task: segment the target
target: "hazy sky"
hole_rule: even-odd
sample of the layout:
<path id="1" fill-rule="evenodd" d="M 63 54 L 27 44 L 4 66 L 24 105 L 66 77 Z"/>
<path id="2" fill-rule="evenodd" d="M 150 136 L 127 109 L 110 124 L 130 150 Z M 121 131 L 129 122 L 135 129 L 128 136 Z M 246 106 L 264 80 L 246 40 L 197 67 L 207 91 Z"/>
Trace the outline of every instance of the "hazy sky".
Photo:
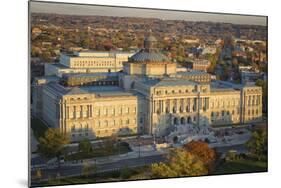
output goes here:
<path id="1" fill-rule="evenodd" d="M 266 26 L 266 17 L 262 16 L 250 16 L 240 15 L 218 14 L 191 12 L 176 11 L 158 10 L 143 9 L 131 8 L 109 7 L 104 6 L 84 5 L 67 4 L 55 3 L 30 2 L 30 12 L 51 13 L 63 14 L 78 15 L 90 15 L 109 16 L 132 17 L 158 18 L 163 19 L 176 20 L 199 21 L 224 22 L 229 23 L 240 24 L 261 25 Z"/>

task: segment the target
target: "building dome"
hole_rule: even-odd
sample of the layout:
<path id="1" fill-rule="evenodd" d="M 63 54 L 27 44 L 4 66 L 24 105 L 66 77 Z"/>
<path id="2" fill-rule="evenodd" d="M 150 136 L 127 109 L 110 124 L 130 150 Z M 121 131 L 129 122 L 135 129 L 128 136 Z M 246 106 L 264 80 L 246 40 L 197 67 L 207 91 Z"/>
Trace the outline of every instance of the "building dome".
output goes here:
<path id="1" fill-rule="evenodd" d="M 157 39 L 152 35 L 150 35 L 144 39 L 144 42 L 157 42 Z"/>
<path id="2" fill-rule="evenodd" d="M 144 39 L 144 48 L 129 58 L 129 62 L 168 62 L 170 61 L 169 58 L 160 52 L 159 51 L 157 47 L 157 40 L 154 36 L 150 35 Z"/>
<path id="3" fill-rule="evenodd" d="M 170 60 L 163 54 L 158 52 L 147 52 L 142 50 L 140 51 L 131 57 L 129 59 L 130 62 L 166 62 Z"/>

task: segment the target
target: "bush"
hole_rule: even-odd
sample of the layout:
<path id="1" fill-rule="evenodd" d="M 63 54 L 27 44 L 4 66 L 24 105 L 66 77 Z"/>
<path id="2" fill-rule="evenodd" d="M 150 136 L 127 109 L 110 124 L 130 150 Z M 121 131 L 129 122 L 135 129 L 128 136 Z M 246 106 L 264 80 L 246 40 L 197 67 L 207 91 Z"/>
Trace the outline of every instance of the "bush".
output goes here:
<path id="1" fill-rule="evenodd" d="M 125 167 L 121 169 L 120 172 L 120 178 L 125 179 L 129 179 L 131 175 L 131 170 L 126 167 Z"/>

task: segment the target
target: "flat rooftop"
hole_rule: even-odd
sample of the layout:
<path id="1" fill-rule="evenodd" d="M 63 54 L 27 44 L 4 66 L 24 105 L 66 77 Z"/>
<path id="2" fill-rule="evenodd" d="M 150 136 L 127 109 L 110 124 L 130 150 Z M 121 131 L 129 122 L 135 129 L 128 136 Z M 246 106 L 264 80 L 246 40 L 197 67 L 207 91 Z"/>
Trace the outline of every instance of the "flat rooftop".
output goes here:
<path id="1" fill-rule="evenodd" d="M 71 87 L 67 87 L 63 86 L 56 82 L 51 82 L 47 84 L 48 88 L 52 89 L 54 93 L 55 93 L 58 95 L 69 95 L 88 94 L 94 94 L 100 97 L 107 97 L 126 96 L 134 96 L 132 93 L 128 92 L 126 92 L 121 88 L 117 86 L 89 86 Z"/>
<path id="2" fill-rule="evenodd" d="M 63 74 L 63 77 L 67 78 L 70 77 L 98 77 L 102 76 L 111 77 L 117 77 L 118 75 L 118 73 L 116 72 L 112 72 L 110 73 L 106 72 L 102 72 L 100 73 L 75 73 L 67 74 Z"/>
<path id="3" fill-rule="evenodd" d="M 211 87 L 216 88 L 226 88 L 224 89 L 231 88 L 240 88 L 243 86 L 240 84 L 236 84 L 231 82 L 216 80 L 214 80 L 210 82 L 211 86 Z"/>
<path id="4" fill-rule="evenodd" d="M 147 79 L 142 80 L 142 84 L 143 83 L 149 86 L 180 86 L 193 85 L 197 85 L 197 83 L 195 82 L 183 79 L 175 78 L 160 78 L 158 79 Z"/>
<path id="5" fill-rule="evenodd" d="M 194 70 L 189 70 L 191 71 L 177 72 L 178 75 L 186 76 L 193 75 L 208 75 L 210 74 L 204 71 Z"/>

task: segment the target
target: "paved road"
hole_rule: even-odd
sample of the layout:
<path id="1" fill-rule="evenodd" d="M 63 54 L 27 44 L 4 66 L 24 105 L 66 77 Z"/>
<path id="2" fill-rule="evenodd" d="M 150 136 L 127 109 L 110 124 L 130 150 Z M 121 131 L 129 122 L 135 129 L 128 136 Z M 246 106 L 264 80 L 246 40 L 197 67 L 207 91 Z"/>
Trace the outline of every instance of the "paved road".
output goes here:
<path id="1" fill-rule="evenodd" d="M 157 163 L 162 161 L 166 159 L 165 158 L 163 154 L 158 154 L 160 155 L 148 156 L 139 158 L 127 159 L 122 160 L 110 163 L 100 164 L 97 165 L 97 171 L 100 172 L 104 172 L 117 170 L 126 167 L 130 168 L 134 167 L 143 166 L 147 164 Z M 62 166 L 60 170 L 56 169 L 43 169 L 41 170 L 42 174 L 42 179 L 46 180 L 50 177 L 56 177 L 58 173 L 59 173 L 61 177 L 67 177 L 78 176 L 82 174 L 83 166 L 83 164 L 75 166 Z M 32 176 L 35 176 L 36 171 L 32 171 Z"/>
<path id="2" fill-rule="evenodd" d="M 248 152 L 248 150 L 244 144 L 240 144 L 240 145 L 227 146 L 221 147 L 216 147 L 217 152 L 225 154 L 230 150 L 236 150 L 238 154 L 239 153 L 244 153 Z"/>

